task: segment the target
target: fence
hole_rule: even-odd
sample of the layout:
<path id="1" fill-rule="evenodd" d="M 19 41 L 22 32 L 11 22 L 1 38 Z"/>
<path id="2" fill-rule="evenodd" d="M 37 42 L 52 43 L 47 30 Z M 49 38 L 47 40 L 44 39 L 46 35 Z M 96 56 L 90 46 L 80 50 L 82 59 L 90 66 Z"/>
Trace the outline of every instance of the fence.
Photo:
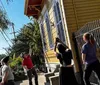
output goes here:
<path id="1" fill-rule="evenodd" d="M 87 32 L 93 35 L 94 38 L 96 42 L 97 47 L 97 51 L 99 51 L 100 47 L 100 20 L 96 20 L 92 22 L 90 22 L 86 24 L 79 30 L 75 33 L 75 37 L 78 45 L 78 49 L 81 50 L 81 48 L 84 43 L 83 39 L 82 38 L 83 34 Z M 97 55 L 100 56 L 100 54 Z"/>

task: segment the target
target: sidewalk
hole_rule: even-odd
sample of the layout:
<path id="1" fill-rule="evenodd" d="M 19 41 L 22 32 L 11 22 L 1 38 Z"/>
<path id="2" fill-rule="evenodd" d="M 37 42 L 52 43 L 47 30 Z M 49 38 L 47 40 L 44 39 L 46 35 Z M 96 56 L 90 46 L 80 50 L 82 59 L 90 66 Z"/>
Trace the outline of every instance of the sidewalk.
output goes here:
<path id="1" fill-rule="evenodd" d="M 39 74 L 38 77 L 39 85 L 44 85 L 45 79 L 45 77 L 43 73 Z M 28 82 L 28 80 L 26 80 L 17 82 L 16 83 L 15 85 L 29 85 Z M 33 85 L 35 85 L 34 82 L 34 78 L 31 80 L 33 81 Z"/>

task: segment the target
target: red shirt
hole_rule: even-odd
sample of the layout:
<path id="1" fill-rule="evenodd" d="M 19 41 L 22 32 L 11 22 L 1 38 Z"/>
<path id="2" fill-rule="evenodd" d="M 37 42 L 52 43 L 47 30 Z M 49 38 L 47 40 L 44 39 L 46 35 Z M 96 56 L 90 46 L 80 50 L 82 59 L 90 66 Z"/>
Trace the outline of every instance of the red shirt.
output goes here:
<path id="1" fill-rule="evenodd" d="M 32 61 L 29 54 L 26 59 L 26 57 L 24 57 L 22 64 L 23 66 L 27 66 L 28 69 L 30 69 L 34 66 L 33 65 Z"/>

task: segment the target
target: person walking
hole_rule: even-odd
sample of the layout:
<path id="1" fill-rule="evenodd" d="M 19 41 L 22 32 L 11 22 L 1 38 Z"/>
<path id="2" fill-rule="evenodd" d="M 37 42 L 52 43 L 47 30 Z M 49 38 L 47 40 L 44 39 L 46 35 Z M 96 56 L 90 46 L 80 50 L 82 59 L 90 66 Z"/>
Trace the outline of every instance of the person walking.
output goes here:
<path id="1" fill-rule="evenodd" d="M 96 44 L 92 35 L 88 33 L 85 33 L 83 36 L 83 41 L 84 39 L 85 43 L 82 47 L 82 61 L 85 66 L 84 70 L 84 74 L 83 77 L 84 75 L 84 80 L 86 85 L 91 85 L 89 79 L 92 72 L 93 71 L 96 73 L 100 81 L 100 64 L 98 58 L 97 60 L 96 51 Z"/>
<path id="2" fill-rule="evenodd" d="M 73 83 L 76 85 L 78 85 L 76 78 L 74 74 L 74 71 L 72 63 L 72 51 L 67 47 L 69 46 L 67 46 L 58 38 L 56 38 L 54 50 L 56 56 L 59 60 L 62 66 L 60 67 L 60 71 L 59 75 L 60 79 L 60 85 L 73 85 Z M 58 51 L 57 53 L 56 49 L 57 47 Z"/>
<path id="3" fill-rule="evenodd" d="M 22 57 L 23 59 L 22 64 L 24 69 L 26 69 L 28 78 L 29 80 L 29 85 L 33 85 L 32 82 L 32 74 L 36 77 L 34 78 L 35 82 L 35 85 L 38 85 L 38 76 L 34 66 L 31 59 L 30 55 L 27 53 L 25 53 Z"/>
<path id="4" fill-rule="evenodd" d="M 14 76 L 12 72 L 8 62 L 9 62 L 9 56 L 2 59 L 2 61 L 3 66 L 2 67 L 2 80 L 0 84 L 3 85 L 15 85 L 14 82 Z"/>

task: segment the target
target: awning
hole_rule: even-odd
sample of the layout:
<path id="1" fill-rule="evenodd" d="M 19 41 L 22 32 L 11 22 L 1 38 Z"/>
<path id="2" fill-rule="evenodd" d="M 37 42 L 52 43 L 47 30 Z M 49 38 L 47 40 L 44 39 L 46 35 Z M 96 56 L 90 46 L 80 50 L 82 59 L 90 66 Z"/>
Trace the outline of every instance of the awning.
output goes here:
<path id="1" fill-rule="evenodd" d="M 27 16 L 32 16 L 37 19 L 41 13 L 42 9 L 44 5 L 45 0 L 26 0 L 25 3 L 25 7 L 24 14 Z"/>

